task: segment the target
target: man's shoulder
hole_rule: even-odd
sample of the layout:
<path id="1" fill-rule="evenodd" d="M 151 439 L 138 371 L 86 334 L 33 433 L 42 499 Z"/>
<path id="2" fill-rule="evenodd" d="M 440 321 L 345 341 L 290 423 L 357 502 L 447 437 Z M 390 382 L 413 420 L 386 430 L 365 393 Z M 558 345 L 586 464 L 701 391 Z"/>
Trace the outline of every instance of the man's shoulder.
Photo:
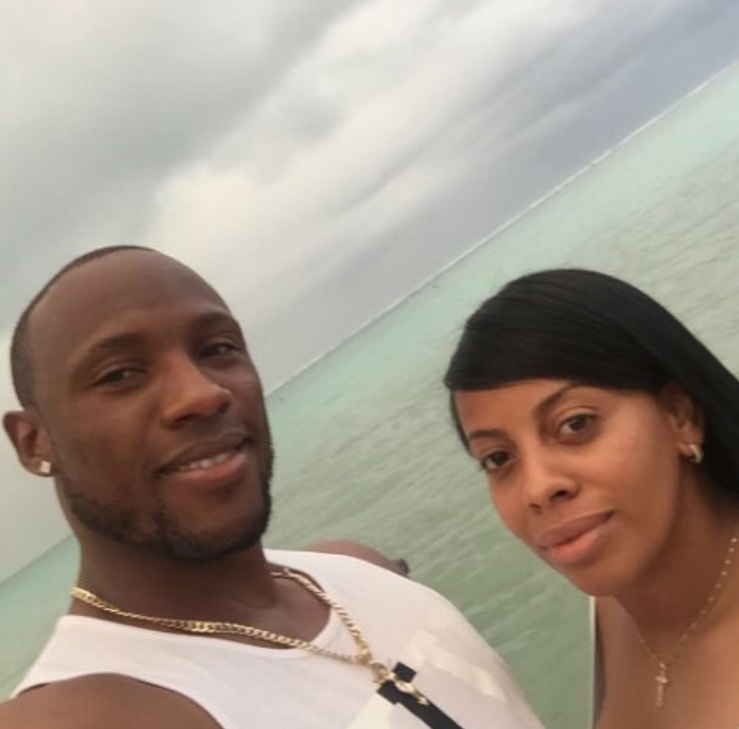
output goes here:
<path id="1" fill-rule="evenodd" d="M 80 677 L 48 684 L 28 691 L 0 705 L 0 725 L 5 729 L 113 729 L 218 729 L 218 726 L 210 716 L 184 696 L 122 676 L 101 674 Z"/>

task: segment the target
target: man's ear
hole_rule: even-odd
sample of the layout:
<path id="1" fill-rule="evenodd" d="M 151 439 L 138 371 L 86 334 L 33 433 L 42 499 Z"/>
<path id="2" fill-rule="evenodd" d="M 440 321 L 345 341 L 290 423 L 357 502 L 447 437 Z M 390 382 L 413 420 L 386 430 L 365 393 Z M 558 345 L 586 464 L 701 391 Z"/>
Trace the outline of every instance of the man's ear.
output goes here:
<path id="1" fill-rule="evenodd" d="M 46 432 L 39 420 L 38 415 L 34 409 L 30 408 L 18 411 L 9 411 L 4 415 L 3 424 L 6 432 L 15 449 L 21 465 L 32 474 L 46 476 L 51 475 L 53 466 L 52 450 L 50 441 Z"/>
<path id="2" fill-rule="evenodd" d="M 693 457 L 692 446 L 696 445 L 701 446 L 705 438 L 705 425 L 703 415 L 693 400 L 678 382 L 671 381 L 665 386 L 660 394 L 660 400 L 672 422 L 677 440 L 678 450 L 687 457 Z"/>

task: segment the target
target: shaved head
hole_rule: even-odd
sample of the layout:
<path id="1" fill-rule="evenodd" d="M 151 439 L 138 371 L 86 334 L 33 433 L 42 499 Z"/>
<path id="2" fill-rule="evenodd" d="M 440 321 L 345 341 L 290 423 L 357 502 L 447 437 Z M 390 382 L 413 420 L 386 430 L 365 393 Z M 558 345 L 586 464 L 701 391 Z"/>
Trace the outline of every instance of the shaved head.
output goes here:
<path id="1" fill-rule="evenodd" d="M 11 365 L 12 381 L 18 400 L 23 407 L 35 406 L 34 366 L 30 332 L 30 321 L 37 306 L 46 296 L 50 289 L 68 273 L 90 262 L 106 256 L 126 251 L 137 251 L 161 255 L 152 249 L 139 246 L 110 246 L 90 251 L 74 259 L 59 270 L 42 288 L 32 299 L 20 316 L 14 330 L 11 343 Z"/>

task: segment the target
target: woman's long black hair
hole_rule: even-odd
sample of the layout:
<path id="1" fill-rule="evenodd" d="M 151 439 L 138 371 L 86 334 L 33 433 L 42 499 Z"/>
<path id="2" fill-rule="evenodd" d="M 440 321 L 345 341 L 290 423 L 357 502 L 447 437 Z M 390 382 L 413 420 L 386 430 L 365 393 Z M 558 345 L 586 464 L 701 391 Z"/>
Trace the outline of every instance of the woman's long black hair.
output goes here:
<path id="1" fill-rule="evenodd" d="M 705 420 L 705 466 L 715 486 L 739 500 L 739 381 L 690 331 L 661 305 L 630 284 L 599 272 L 575 269 L 555 269 L 527 275 L 512 281 L 480 306 L 468 320 L 443 380 L 449 391 L 482 390 L 533 378 L 564 379 L 607 388 L 645 391 L 656 395 L 671 380 L 680 384 L 695 403 Z M 452 413 L 460 436 L 464 439 L 452 401 Z"/>

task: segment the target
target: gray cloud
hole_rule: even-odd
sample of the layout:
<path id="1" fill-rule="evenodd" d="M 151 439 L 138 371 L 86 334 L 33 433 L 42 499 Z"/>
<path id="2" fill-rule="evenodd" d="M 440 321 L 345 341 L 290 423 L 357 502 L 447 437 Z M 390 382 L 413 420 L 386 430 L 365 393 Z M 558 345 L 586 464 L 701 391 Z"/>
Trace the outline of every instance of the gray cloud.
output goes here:
<path id="1" fill-rule="evenodd" d="M 379 311 L 433 274 L 495 228 L 735 58 L 739 24 L 739 9 L 730 3 L 716 2 L 698 6 L 687 2 L 675 7 L 675 14 L 653 15 L 636 24 L 642 6 L 632 5 L 632 17 L 622 7 L 606 16 L 595 16 L 564 44 L 550 41 L 538 56 L 517 67 L 499 84 L 484 88 L 430 138 L 391 161 L 379 176 L 364 180 L 364 187 L 345 200 L 346 209 L 366 207 L 402 177 L 425 165 L 427 175 L 445 176 L 445 156 L 461 161 L 462 175 L 449 174 L 446 182 L 393 225 L 364 230 L 360 242 L 347 235 L 343 245 L 352 248 L 351 256 L 341 254 L 341 240 L 334 240 L 335 255 L 308 263 L 314 277 L 294 289 L 291 301 L 274 302 L 257 334 L 258 349 L 265 351 L 265 368 L 280 380 L 293 372 L 266 342 L 269 330 L 278 327 L 293 351 L 302 351 L 305 362 L 321 353 L 317 346 L 337 345 L 341 338 L 367 321 L 367 311 Z"/>
<path id="2" fill-rule="evenodd" d="M 3 45 L 16 61 L 0 72 L 10 88 L 11 113 L 0 117 L 0 262 L 9 280 L 38 278 L 34 273 L 44 267 L 43 278 L 73 253 L 91 245 L 141 239 L 154 213 L 155 188 L 179 167 L 206 151 L 234 125 L 238 124 L 305 54 L 347 4 L 338 1 L 303 4 L 280 2 L 221 5 L 200 13 L 203 5 L 176 2 L 120 4 L 111 0 L 88 7 L 83 18 L 54 3 L 34 2 L 36 12 L 56 19 L 57 43 L 49 42 L 48 25 L 27 22 L 34 12 L 27 6 L 21 23 L 6 9 L 2 21 Z M 16 310 L 13 292 L 4 286 L 0 292 L 0 311 Z M 52 266 L 38 266 L 49 259 Z"/>

